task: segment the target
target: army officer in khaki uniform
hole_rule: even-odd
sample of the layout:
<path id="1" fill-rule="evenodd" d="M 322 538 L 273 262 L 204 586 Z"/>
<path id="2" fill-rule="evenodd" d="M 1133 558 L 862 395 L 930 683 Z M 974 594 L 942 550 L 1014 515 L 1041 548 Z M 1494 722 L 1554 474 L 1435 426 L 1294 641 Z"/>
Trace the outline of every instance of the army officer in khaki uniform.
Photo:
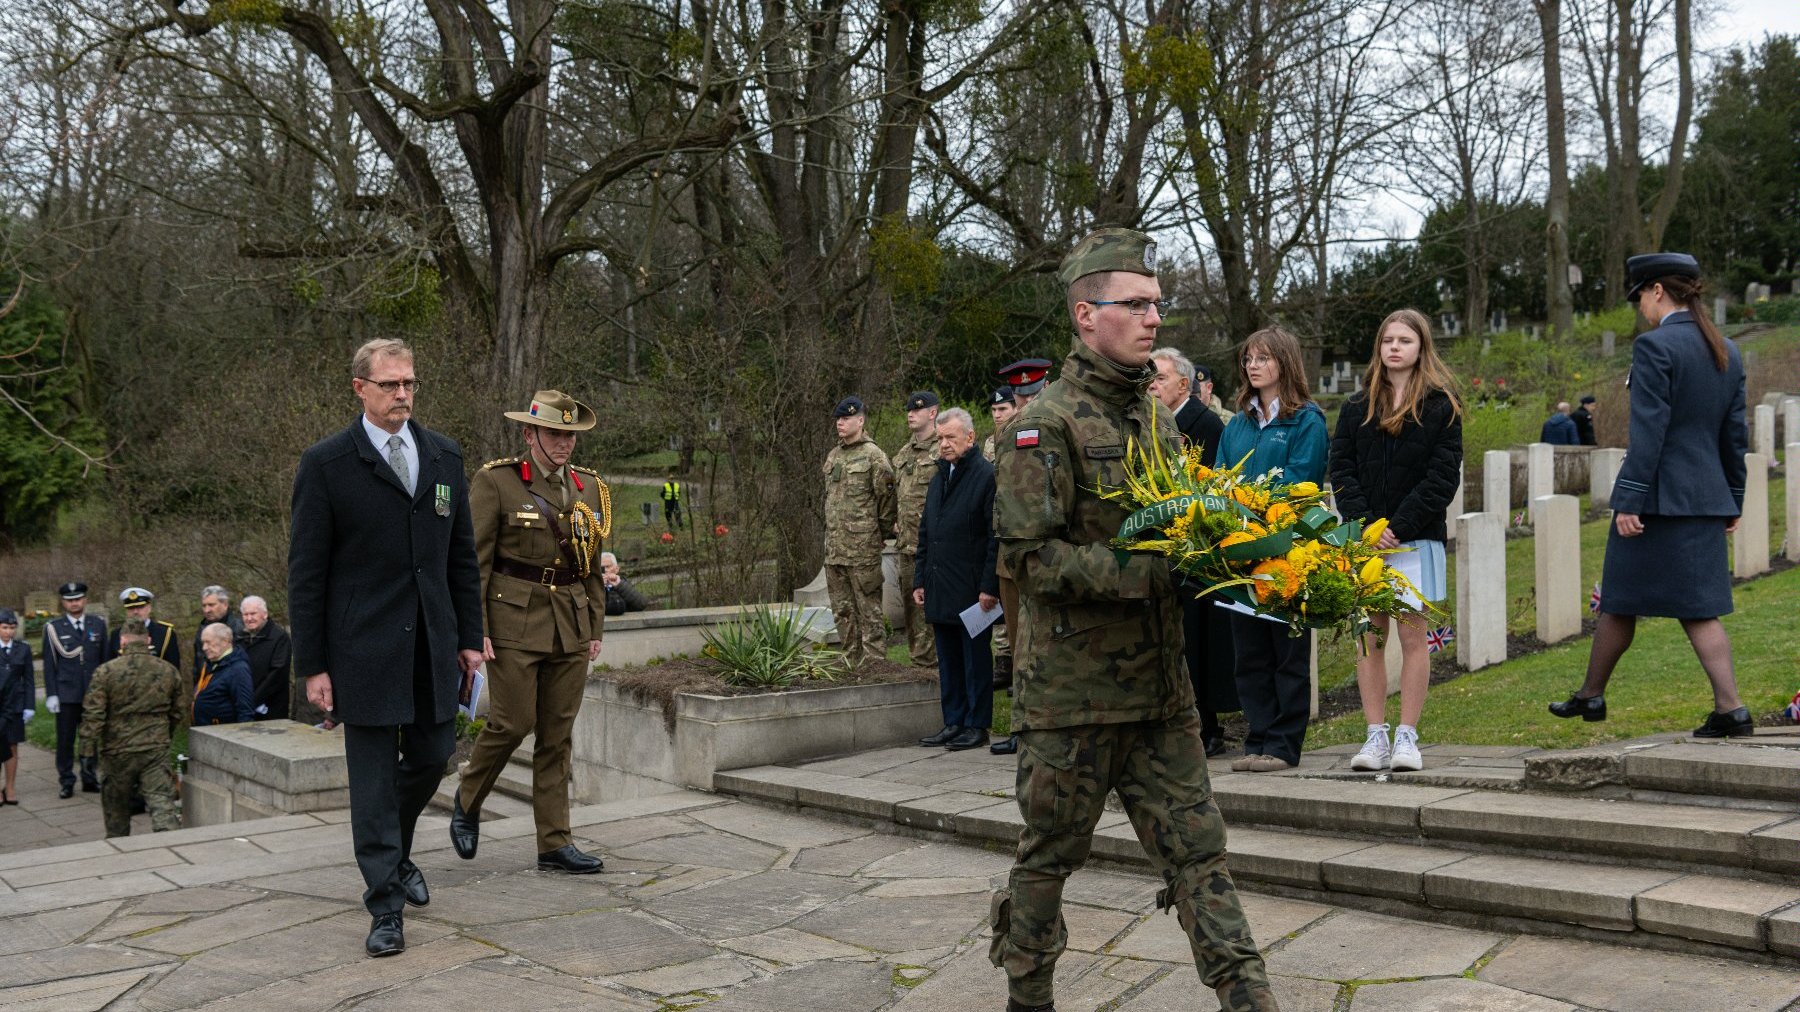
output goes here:
<path id="1" fill-rule="evenodd" d="M 457 853 L 466 860 L 476 856 L 480 807 L 515 749 L 527 735 L 537 734 L 533 757 L 533 790 L 539 869 L 584 874 L 602 871 L 602 861 L 577 849 L 571 841 L 568 803 L 572 732 L 590 664 L 599 654 L 605 603 L 600 543 L 610 530 L 610 495 L 595 472 L 568 464 L 578 433 L 596 425 L 591 409 L 558 390 L 536 392 L 527 411 L 503 413 L 521 423 L 526 454 L 487 463 L 471 480 L 469 493 L 484 599 L 489 712 L 456 796 L 450 830 Z"/>

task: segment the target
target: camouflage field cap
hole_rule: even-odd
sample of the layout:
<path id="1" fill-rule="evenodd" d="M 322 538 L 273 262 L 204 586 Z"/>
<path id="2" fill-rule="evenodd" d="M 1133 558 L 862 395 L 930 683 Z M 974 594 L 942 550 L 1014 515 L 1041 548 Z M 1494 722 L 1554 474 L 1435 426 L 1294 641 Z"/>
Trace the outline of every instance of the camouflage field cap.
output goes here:
<path id="1" fill-rule="evenodd" d="M 136 636 L 145 637 L 149 636 L 149 625 L 147 619 L 133 616 L 126 618 L 121 627 L 121 634 L 125 636 Z"/>
<path id="2" fill-rule="evenodd" d="M 1157 243 L 1146 234 L 1135 230 L 1117 227 L 1100 228 L 1084 237 L 1064 259 L 1059 270 L 1059 279 L 1065 286 L 1086 275 L 1099 272 L 1122 271 L 1155 277 L 1157 270 Z"/>
<path id="3" fill-rule="evenodd" d="M 588 431 L 596 425 L 596 417 L 587 406 L 559 390 L 539 390 L 533 396 L 527 411 L 508 411 L 502 413 L 506 418 L 541 427 L 567 431 Z"/>

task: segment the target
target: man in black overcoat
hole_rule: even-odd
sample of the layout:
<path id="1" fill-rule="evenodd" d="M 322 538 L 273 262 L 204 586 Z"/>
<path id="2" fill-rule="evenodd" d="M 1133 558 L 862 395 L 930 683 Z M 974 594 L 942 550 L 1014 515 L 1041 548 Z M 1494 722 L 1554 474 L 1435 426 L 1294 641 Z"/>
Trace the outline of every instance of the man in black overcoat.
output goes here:
<path id="1" fill-rule="evenodd" d="M 1184 604 L 1185 655 L 1202 723 L 1202 738 L 1208 757 L 1221 754 L 1226 750 L 1218 714 L 1240 710 L 1235 681 L 1235 660 L 1227 614 L 1207 599 L 1190 597 Z M 1196 394 L 1198 370 L 1178 349 L 1167 347 L 1153 351 L 1151 361 L 1157 371 L 1148 391 L 1173 413 L 1175 424 L 1190 446 L 1203 448 L 1202 463 L 1210 467 L 1219 464 L 1216 458 L 1224 424 Z"/>
<path id="2" fill-rule="evenodd" d="M 374 921 L 365 947 L 373 957 L 404 951 L 402 907 L 429 903 L 424 877 L 410 859 L 415 823 L 443 777 L 454 743 L 454 715 L 481 660 L 483 629 L 480 583 L 463 457 L 457 443 L 410 421 L 417 384 L 412 352 L 404 342 L 384 338 L 363 345 L 352 360 L 352 385 L 365 410 L 347 429 L 310 447 L 300 459 L 293 495 L 288 584 L 294 665 L 311 703 L 334 711 L 343 728 L 350 782 L 351 824 L 356 858 L 367 887 L 363 899 Z"/>

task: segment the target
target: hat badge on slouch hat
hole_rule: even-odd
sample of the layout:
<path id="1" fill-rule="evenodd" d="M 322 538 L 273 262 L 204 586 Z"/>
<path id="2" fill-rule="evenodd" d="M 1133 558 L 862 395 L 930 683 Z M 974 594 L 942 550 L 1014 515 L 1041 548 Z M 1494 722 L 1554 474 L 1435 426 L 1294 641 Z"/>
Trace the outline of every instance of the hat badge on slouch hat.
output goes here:
<path id="1" fill-rule="evenodd" d="M 587 431 L 595 426 L 598 420 L 590 408 L 561 391 L 548 389 L 537 391 L 533 396 L 526 411 L 503 411 L 504 417 L 528 424 L 564 431 Z"/>

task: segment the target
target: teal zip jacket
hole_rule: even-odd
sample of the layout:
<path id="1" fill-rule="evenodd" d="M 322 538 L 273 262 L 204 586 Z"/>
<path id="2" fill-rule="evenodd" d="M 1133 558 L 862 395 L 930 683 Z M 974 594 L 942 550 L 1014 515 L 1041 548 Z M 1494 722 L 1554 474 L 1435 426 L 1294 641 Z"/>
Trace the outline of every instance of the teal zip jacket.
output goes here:
<path id="1" fill-rule="evenodd" d="M 1275 467 L 1283 468 L 1283 484 L 1309 481 L 1323 485 L 1326 478 L 1329 440 L 1324 413 L 1315 403 L 1309 402 L 1287 417 L 1280 417 L 1261 429 L 1248 411 L 1241 411 L 1232 417 L 1221 435 L 1217 460 L 1220 467 L 1233 466 L 1247 454 L 1252 454 L 1245 466 L 1244 477 L 1253 480 Z"/>

